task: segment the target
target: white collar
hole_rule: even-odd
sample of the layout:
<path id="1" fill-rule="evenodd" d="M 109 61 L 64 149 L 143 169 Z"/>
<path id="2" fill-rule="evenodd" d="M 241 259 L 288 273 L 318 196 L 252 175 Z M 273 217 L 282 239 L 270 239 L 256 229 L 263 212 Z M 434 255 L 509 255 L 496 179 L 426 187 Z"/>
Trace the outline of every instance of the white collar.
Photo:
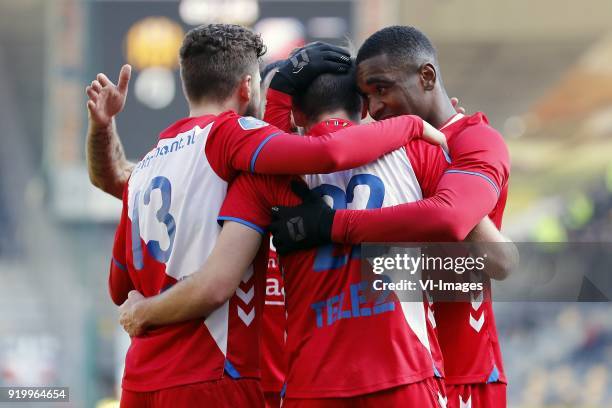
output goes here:
<path id="1" fill-rule="evenodd" d="M 466 116 L 465 115 L 461 113 L 457 113 L 442 127 L 438 130 L 441 130 L 449 126 L 459 120 Z"/>

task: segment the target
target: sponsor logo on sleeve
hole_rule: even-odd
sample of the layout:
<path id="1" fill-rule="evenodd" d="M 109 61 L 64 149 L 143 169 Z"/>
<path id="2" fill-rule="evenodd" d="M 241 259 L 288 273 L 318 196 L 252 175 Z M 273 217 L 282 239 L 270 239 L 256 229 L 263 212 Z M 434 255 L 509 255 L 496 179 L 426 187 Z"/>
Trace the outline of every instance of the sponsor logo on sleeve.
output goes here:
<path id="1" fill-rule="evenodd" d="M 240 126 L 243 130 L 253 130 L 265 127 L 269 125 L 269 124 L 264 121 L 258 119 L 250 116 L 246 116 L 248 117 L 241 117 L 237 120 Z"/>

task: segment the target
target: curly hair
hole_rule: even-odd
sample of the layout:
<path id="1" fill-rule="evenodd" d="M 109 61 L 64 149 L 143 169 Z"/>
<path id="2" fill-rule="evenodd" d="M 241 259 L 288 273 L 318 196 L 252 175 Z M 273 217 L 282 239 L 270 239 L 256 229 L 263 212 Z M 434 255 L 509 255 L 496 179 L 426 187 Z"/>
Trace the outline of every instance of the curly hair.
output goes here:
<path id="1" fill-rule="evenodd" d="M 239 25 L 227 24 L 210 24 L 197 27 L 189 31 L 184 38 L 180 51 L 181 73 L 185 91 L 190 101 L 198 101 L 205 97 L 220 101 L 227 99 L 235 89 L 241 79 L 245 74 L 254 73 L 258 68 L 258 62 L 260 57 L 265 54 L 266 49 L 259 34 Z"/>

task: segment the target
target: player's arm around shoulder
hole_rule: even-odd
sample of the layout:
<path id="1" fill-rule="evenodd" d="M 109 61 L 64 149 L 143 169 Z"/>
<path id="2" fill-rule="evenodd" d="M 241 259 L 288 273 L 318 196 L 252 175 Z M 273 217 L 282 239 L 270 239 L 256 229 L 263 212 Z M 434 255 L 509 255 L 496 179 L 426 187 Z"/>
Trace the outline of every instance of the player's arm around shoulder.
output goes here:
<path id="1" fill-rule="evenodd" d="M 228 221 L 224 225 L 213 250 L 203 266 L 188 278 L 180 281 L 171 288 L 160 294 L 146 299 L 136 292 L 131 292 L 127 300 L 120 308 L 120 322 L 128 333 L 132 336 L 137 336 L 143 333 L 148 327 L 165 325 L 205 317 L 222 305 L 234 294 L 244 274 L 253 261 L 261 243 L 262 235 L 253 229 L 240 223 Z"/>

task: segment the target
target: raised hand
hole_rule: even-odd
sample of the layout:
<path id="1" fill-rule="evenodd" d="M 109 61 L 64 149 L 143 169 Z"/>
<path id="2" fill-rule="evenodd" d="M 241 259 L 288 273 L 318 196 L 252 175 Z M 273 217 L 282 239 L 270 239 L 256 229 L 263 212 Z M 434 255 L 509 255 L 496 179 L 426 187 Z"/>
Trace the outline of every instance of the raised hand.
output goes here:
<path id="1" fill-rule="evenodd" d="M 86 87 L 86 92 L 88 97 L 87 106 L 91 121 L 96 125 L 102 127 L 110 125 L 114 116 L 121 112 L 125 104 L 131 72 L 131 66 L 126 64 L 121 68 L 116 86 L 104 73 L 99 73 L 94 81 L 90 85 Z"/>

